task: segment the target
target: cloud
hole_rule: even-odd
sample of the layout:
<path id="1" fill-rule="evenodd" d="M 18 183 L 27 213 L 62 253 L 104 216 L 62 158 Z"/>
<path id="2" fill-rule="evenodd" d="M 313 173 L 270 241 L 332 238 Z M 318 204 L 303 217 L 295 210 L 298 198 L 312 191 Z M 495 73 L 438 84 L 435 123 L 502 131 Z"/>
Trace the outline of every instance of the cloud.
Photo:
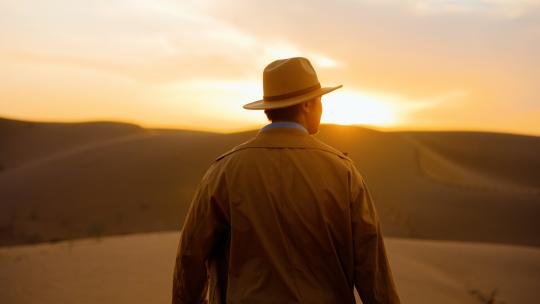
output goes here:
<path id="1" fill-rule="evenodd" d="M 414 14 L 423 15 L 477 15 L 498 18 L 508 18 L 512 19 L 526 16 L 539 9 L 540 1 L 536 0 L 366 0 L 355 2 L 367 4 L 374 6 L 394 7 L 399 6 L 407 9 Z"/>
<path id="2" fill-rule="evenodd" d="M 37 1 L 35 6 L 20 6 L 13 2 L 0 3 L 2 18 L 0 32 L 0 60 L 28 60 L 34 63 L 68 65 L 121 75 L 145 82 L 155 83 L 188 80 L 195 78 L 228 78 L 251 77 L 260 73 L 259 68 L 279 56 L 309 56 L 326 68 L 338 65 L 337 61 L 322 54 L 303 49 L 289 42 L 263 40 L 204 12 L 204 8 L 210 2 L 184 1 L 94 1 L 90 3 L 77 1 L 57 1 L 46 2 Z"/>
<path id="3" fill-rule="evenodd" d="M 430 0 L 416 1 L 407 1 L 413 10 L 420 14 L 436 14 L 434 15 L 449 14 L 455 15 L 466 14 L 483 15 L 495 17 L 508 18 L 518 18 L 527 15 L 532 9 L 537 8 L 540 2 L 536 0 L 471 0 L 467 1 L 463 0 L 458 1 L 446 0 Z"/>
<path id="4" fill-rule="evenodd" d="M 429 3 L 434 6 L 435 1 L 373 1 L 336 1 L 330 5 L 323 1 L 298 2 L 291 3 L 281 0 L 256 4 L 249 1 L 235 1 L 222 5 L 218 3 L 209 9 L 210 13 L 254 36 L 271 41 L 280 39 L 326 55 L 341 63 L 342 69 L 326 72 L 329 76 L 346 78 L 349 85 L 361 89 L 384 91 L 416 98 L 443 93 L 458 87 L 470 91 L 483 92 L 500 91 L 510 87 L 514 98 L 525 100 L 538 99 L 539 95 L 530 80 L 540 78 L 540 60 L 537 55 L 540 51 L 540 18 L 534 18 L 540 11 L 536 1 L 518 1 L 520 8 L 527 9 L 527 17 L 517 19 L 494 18 L 487 13 L 483 15 L 465 14 L 428 15 L 420 16 L 409 8 L 419 3 Z M 485 6 L 505 8 L 513 3 L 509 1 L 483 1 Z M 499 92 L 502 96 L 507 97 L 508 92 Z M 454 1 L 466 6 L 465 1 Z M 472 6 L 480 10 L 481 5 Z M 264 23 L 259 17 L 264 15 Z"/>

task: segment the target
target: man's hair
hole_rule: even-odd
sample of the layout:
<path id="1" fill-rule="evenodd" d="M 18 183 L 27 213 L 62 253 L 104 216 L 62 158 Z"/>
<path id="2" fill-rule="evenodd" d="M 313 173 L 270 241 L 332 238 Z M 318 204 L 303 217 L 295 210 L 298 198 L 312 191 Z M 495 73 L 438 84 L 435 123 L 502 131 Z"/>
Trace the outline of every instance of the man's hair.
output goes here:
<path id="1" fill-rule="evenodd" d="M 271 121 L 293 121 L 297 118 L 301 111 L 302 105 L 305 101 L 300 103 L 299 103 L 292 106 L 282 108 L 274 109 L 269 109 L 263 111 L 266 115 L 268 120 Z"/>

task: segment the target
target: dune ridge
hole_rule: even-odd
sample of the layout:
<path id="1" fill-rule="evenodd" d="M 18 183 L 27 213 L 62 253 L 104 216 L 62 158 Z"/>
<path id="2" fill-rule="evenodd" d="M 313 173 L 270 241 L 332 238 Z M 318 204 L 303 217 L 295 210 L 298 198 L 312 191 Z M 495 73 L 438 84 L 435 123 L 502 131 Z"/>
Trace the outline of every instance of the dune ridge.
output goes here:
<path id="1" fill-rule="evenodd" d="M 108 145 L 112 145 L 129 141 L 143 139 L 154 135 L 150 132 L 139 133 L 126 135 L 104 139 L 97 141 L 83 144 L 53 153 L 38 157 L 36 157 L 13 168 L 5 170 L 5 174 L 10 174 L 9 170 L 21 170 L 30 169 L 33 167 L 53 162 L 58 162 L 64 159 L 78 154 L 92 152 L 90 150 L 99 149 Z"/>
<path id="2" fill-rule="evenodd" d="M 521 185 L 510 180 L 505 180 L 497 176 L 491 176 L 483 172 L 465 167 L 464 165 L 457 163 L 435 151 L 431 148 L 409 136 L 404 137 L 411 142 L 417 148 L 417 157 L 420 169 L 425 176 L 439 182 L 471 188 L 475 189 L 514 193 L 528 195 L 536 195 L 540 194 L 540 185 L 536 187 Z"/>
<path id="3" fill-rule="evenodd" d="M 144 131 L 140 126 L 132 124 L 106 121 L 95 121 L 72 123 L 40 122 L 8 119 L 0 117 L 0 147 L 3 147 L 0 154 L 3 168 L 5 170 L 21 165 L 36 158 L 45 157 L 82 145 Z"/>

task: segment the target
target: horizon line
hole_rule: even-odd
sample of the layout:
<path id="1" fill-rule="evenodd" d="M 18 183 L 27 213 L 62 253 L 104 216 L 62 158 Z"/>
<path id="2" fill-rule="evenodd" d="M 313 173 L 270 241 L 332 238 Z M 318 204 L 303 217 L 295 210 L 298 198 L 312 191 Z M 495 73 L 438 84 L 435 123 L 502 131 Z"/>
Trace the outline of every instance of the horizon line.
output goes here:
<path id="1" fill-rule="evenodd" d="M 15 117 L 7 115 L 0 115 L 0 120 L 6 120 L 31 123 L 71 124 L 98 123 L 113 123 L 131 125 L 145 129 L 156 130 L 172 130 L 202 132 L 218 134 L 231 134 L 255 131 L 261 128 L 264 124 L 260 125 L 254 124 L 248 127 L 240 127 L 231 131 L 220 131 L 213 128 L 202 128 L 179 124 L 177 125 L 143 123 L 139 121 L 124 119 L 102 117 L 104 118 L 78 119 L 40 119 Z M 507 130 L 499 129 L 466 128 L 454 127 L 426 127 L 410 125 L 406 126 L 384 127 L 366 124 L 350 124 L 324 123 L 320 122 L 322 126 L 328 126 L 351 127 L 367 129 L 382 132 L 453 132 L 486 133 L 494 133 L 511 135 L 540 137 L 540 134 L 519 132 Z"/>

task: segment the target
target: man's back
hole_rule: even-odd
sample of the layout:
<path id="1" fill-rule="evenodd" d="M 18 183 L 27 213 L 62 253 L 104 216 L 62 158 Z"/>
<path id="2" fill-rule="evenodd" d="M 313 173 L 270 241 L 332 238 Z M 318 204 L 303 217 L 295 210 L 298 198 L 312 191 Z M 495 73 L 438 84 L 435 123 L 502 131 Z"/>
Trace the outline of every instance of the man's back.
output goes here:
<path id="1" fill-rule="evenodd" d="M 399 303 L 388 265 L 377 216 L 365 184 L 352 163 L 345 155 L 297 129 L 277 128 L 260 132 L 256 138 L 223 155 L 214 162 L 203 179 L 192 204 L 183 229 L 178 254 L 173 298 L 179 303 L 197 303 L 207 281 L 206 266 L 210 273 L 209 299 L 212 303 L 354 303 L 353 288 L 356 284 L 364 303 Z"/>

